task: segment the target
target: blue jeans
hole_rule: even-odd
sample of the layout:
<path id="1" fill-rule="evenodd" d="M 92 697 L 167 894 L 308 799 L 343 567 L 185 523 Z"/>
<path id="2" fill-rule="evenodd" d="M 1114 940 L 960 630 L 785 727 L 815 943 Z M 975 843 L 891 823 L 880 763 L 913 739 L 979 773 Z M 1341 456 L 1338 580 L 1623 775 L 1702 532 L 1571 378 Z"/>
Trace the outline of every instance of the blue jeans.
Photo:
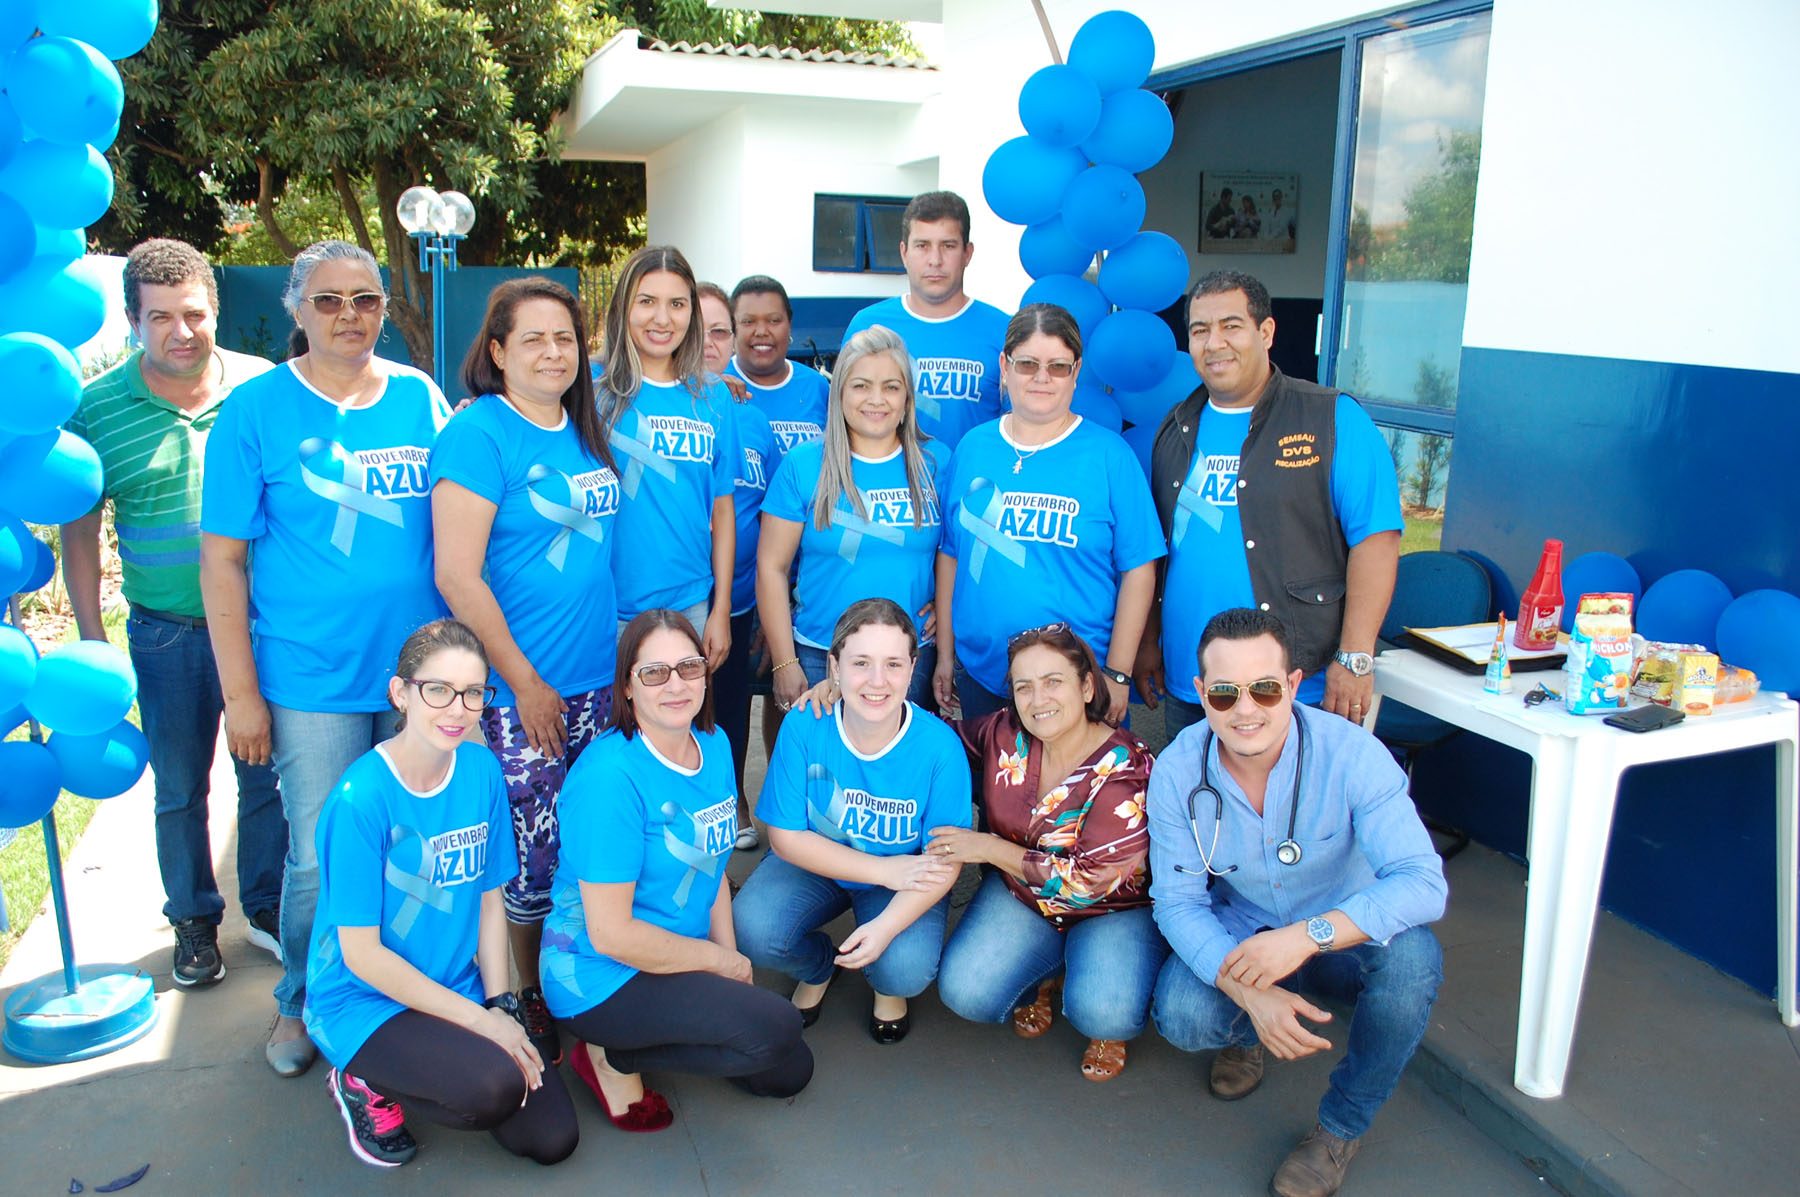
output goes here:
<path id="1" fill-rule="evenodd" d="M 1131 1040 L 1144 1030 L 1157 977 L 1169 949 L 1155 924 L 1150 906 L 1091 916 L 1073 923 L 1065 933 L 1018 899 L 997 871 L 990 871 L 946 944 L 937 985 L 944 1004 L 967 1020 L 986 1023 L 1007 1023 L 1014 1008 L 1030 1002 L 1040 981 L 1064 968 L 1063 1013 L 1076 1030 L 1091 1039 Z"/>
<path id="2" fill-rule="evenodd" d="M 1328 1091 L 1318 1107 L 1317 1122 L 1339 1138 L 1357 1139 L 1368 1130 L 1381 1105 L 1388 1099 L 1424 1034 L 1442 977 L 1442 951 L 1430 928 L 1416 926 L 1394 937 L 1386 947 L 1372 942 L 1313 956 L 1281 984 L 1289 990 L 1315 992 L 1330 1000 L 1355 1006 L 1349 1023 L 1346 1054 L 1331 1073 Z M 1158 980 L 1154 1001 L 1156 1026 L 1165 1039 L 1181 1050 L 1194 1051 L 1260 1043 L 1249 1015 L 1208 981 L 1199 980 L 1178 955 L 1170 955 Z"/>
<path id="3" fill-rule="evenodd" d="M 1206 720 L 1204 703 L 1191 703 L 1165 690 L 1162 704 L 1164 724 L 1168 742 L 1172 742 L 1179 733 L 1188 727 Z"/>
<path id="4" fill-rule="evenodd" d="M 710 600 L 704 600 L 691 607 L 680 610 L 680 614 L 684 615 L 692 626 L 696 637 L 703 639 L 707 619 L 710 613 Z M 617 624 L 617 635 L 621 636 L 630 621 L 621 617 Z"/>
<path id="5" fill-rule="evenodd" d="M 932 701 L 932 676 L 936 666 L 937 652 L 935 645 L 922 645 L 919 649 L 906 697 L 911 702 L 928 711 L 935 711 L 935 705 Z M 828 677 L 829 651 L 796 641 L 794 649 L 809 688 Z"/>
<path id="6" fill-rule="evenodd" d="M 281 1015 L 299 1018 L 303 1008 L 311 938 L 319 888 L 319 865 L 316 848 L 316 828 L 324 803 L 350 765 L 394 732 L 398 712 L 305 712 L 269 703 L 273 763 L 281 782 L 281 793 L 289 830 L 285 872 L 281 893 L 280 924 L 285 971 L 274 992 Z"/>
<path id="7" fill-rule="evenodd" d="M 897 894 L 885 888 L 851 889 L 832 879 L 820 877 L 787 862 L 771 851 L 764 857 L 733 901 L 733 917 L 739 949 L 756 965 L 775 969 L 803 983 L 822 984 L 832 976 L 836 949 L 830 938 L 818 929 L 847 910 L 853 910 L 859 927 L 880 915 Z M 948 903 L 947 895 L 892 938 L 881 956 L 863 970 L 872 988 L 882 995 L 909 998 L 921 993 L 936 976 L 943 947 Z"/>
<path id="8" fill-rule="evenodd" d="M 968 672 L 959 659 L 954 666 L 954 682 L 957 695 L 961 703 L 964 723 L 970 723 L 988 714 L 1010 705 L 1010 696 L 998 694 L 988 690 Z"/>
<path id="9" fill-rule="evenodd" d="M 156 850 L 166 897 L 163 913 L 173 923 L 195 917 L 218 925 L 226 907 L 214 874 L 208 824 L 210 774 L 215 757 L 223 700 L 208 631 L 199 621 L 168 617 L 133 604 L 126 626 L 129 655 L 138 679 L 140 721 L 149 746 L 149 765 L 153 776 Z M 247 916 L 276 908 L 280 897 L 288 832 L 275 773 L 268 765 L 253 766 L 233 758 L 238 784 L 237 874 L 240 903 Z"/>

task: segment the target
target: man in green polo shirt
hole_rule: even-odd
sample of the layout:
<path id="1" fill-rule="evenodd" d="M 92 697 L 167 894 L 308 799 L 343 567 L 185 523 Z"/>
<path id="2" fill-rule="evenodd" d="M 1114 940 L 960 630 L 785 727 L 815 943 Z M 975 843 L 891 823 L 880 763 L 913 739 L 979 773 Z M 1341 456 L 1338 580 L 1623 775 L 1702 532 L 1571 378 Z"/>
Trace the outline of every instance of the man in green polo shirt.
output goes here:
<path id="1" fill-rule="evenodd" d="M 167 900 L 164 911 L 176 930 L 173 978 L 182 987 L 214 984 L 225 975 L 217 934 L 226 905 L 215 880 L 208 829 L 209 782 L 223 706 L 199 585 L 200 508 L 205 437 L 232 386 L 271 368 L 265 360 L 215 346 L 218 299 L 213 270 L 195 249 L 179 240 L 155 239 L 133 248 L 123 271 L 126 316 L 142 348 L 88 384 L 67 429 L 91 442 L 104 466 L 105 496 L 92 512 L 62 527 L 64 573 L 82 638 L 105 640 L 99 601 L 101 513 L 106 500 L 112 501 L 129 616 L 126 629 L 154 782 L 156 847 Z M 273 769 L 234 759 L 238 783 L 238 881 L 251 942 L 280 957 L 278 906 L 288 834 Z"/>

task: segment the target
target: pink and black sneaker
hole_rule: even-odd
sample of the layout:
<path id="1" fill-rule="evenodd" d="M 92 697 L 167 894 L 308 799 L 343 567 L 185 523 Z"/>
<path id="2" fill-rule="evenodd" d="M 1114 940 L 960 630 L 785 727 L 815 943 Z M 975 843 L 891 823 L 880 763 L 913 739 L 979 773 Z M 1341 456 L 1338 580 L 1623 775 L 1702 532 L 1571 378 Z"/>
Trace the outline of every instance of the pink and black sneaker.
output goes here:
<path id="1" fill-rule="evenodd" d="M 418 1144 L 405 1126 L 404 1113 L 399 1104 L 377 1094 L 358 1078 L 334 1067 L 328 1072 L 327 1085 L 347 1128 L 351 1150 L 362 1162 L 381 1167 L 397 1167 L 411 1160 L 417 1154 Z"/>

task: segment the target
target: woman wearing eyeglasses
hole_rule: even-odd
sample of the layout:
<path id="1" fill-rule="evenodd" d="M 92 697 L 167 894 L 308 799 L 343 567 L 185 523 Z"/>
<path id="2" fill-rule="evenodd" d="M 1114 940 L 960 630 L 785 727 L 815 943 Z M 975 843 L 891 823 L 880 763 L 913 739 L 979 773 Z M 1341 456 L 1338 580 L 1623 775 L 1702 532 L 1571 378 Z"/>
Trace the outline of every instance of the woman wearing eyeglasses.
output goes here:
<path id="1" fill-rule="evenodd" d="M 780 465 L 766 498 L 757 569 L 758 608 L 774 666 L 774 695 L 786 710 L 804 690 L 828 677 L 827 650 L 840 615 L 859 598 L 884 597 L 929 622 L 940 521 L 938 490 L 948 455 L 924 444 L 916 424 L 913 363 L 899 335 L 877 325 L 852 336 L 840 352 L 830 382 L 823 438 L 792 447 Z M 915 704 L 927 704 L 936 651 L 929 638 L 922 644 L 904 697 Z M 790 571 L 797 552 L 800 566 L 790 605 Z"/>
<path id="2" fill-rule="evenodd" d="M 306 248 L 295 260 L 282 301 L 307 338 L 308 352 L 238 387 L 222 406 L 207 443 L 202 502 L 201 586 L 223 694 L 228 747 L 251 764 L 274 762 L 290 833 L 279 915 L 284 972 L 275 992 L 279 1013 L 265 1055 L 283 1077 L 305 1072 L 316 1054 L 301 1025 L 307 952 L 319 884 L 314 835 L 323 801 L 350 765 L 393 731 L 386 687 L 392 646 L 444 611 L 434 581 L 428 457 L 451 412 L 440 390 L 424 373 L 375 356 L 386 298 L 373 256 L 343 241 L 323 241 Z"/>
<path id="3" fill-rule="evenodd" d="M 731 398 L 723 383 L 708 375 L 704 360 L 703 325 L 697 281 L 685 257 L 674 247 L 650 246 L 631 254 L 623 269 L 604 318 L 605 361 L 596 380 L 601 421 L 620 473 L 623 498 L 617 522 L 614 567 L 620 626 L 642 611 L 664 607 L 682 612 L 700 633 L 710 665 L 720 668 L 729 650 L 735 551 L 734 485 L 740 455 Z"/>
<path id="4" fill-rule="evenodd" d="M 843 696 L 828 719 L 797 709 L 785 718 L 758 801 L 757 814 L 768 827 L 771 849 L 737 895 L 736 914 L 742 948 L 754 963 L 786 973 L 798 983 L 790 999 L 811 1026 L 838 968 L 863 969 L 875 995 L 867 1029 L 878 1044 L 896 1044 L 909 1032 L 908 999 L 925 990 L 939 970 L 949 894 L 959 870 L 943 859 L 923 853 L 928 828 L 967 827 L 972 815 L 968 763 L 950 728 L 905 698 L 917 652 L 916 632 L 905 610 L 888 598 L 870 598 L 854 602 L 838 620 L 831 639 L 830 668 Z M 849 909 L 858 926 L 836 946 L 821 928 Z"/>
<path id="5" fill-rule="evenodd" d="M 971 431 L 958 446 L 950 470 L 936 590 L 939 655 L 933 684 L 940 705 L 973 720 L 1006 706 L 1006 638 L 1022 628 L 1063 620 L 1092 647 L 1103 668 L 1108 721 L 1117 724 L 1127 713 L 1129 675 L 1153 595 L 1155 562 L 1167 552 L 1143 470 L 1121 437 L 1074 414 L 1070 407 L 1081 364 L 1082 338 L 1073 319 L 1059 306 L 1032 303 L 1012 317 L 999 364 L 1012 411 Z"/>
<path id="6" fill-rule="evenodd" d="M 945 947 L 938 983 L 943 1003 L 967 1019 L 991 1023 L 1010 1021 L 1019 1037 L 1036 1038 L 1050 1029 L 1055 993 L 1061 987 L 1063 1014 L 1088 1040 L 1081 1075 L 1099 1083 L 1116 1077 L 1126 1063 L 1126 1043 L 1144 1030 L 1159 968 L 1169 952 L 1150 911 L 1145 795 L 1153 756 L 1136 734 L 1107 724 L 1108 696 L 1093 651 L 1063 623 L 1021 632 L 1007 646 L 1012 701 L 1006 708 L 959 727 L 981 778 L 988 833 L 953 827 L 933 827 L 928 853 L 955 864 L 980 863 L 986 876 Z"/>
<path id="7" fill-rule="evenodd" d="M 725 871 L 736 838 L 736 790 L 728 740 L 714 725 L 708 666 L 698 635 L 682 613 L 658 608 L 633 617 L 619 640 L 614 709 L 607 730 L 570 770 L 561 798 L 562 846 L 553 889 L 554 909 L 545 924 L 541 968 L 549 1008 L 578 1039 L 572 1065 L 616 1127 L 630 1131 L 660 1131 L 674 1120 L 666 1099 L 643 1085 L 640 1072 L 648 1068 L 727 1077 L 752 1094 L 787 1098 L 809 1082 L 814 1065 L 792 1005 L 752 984 L 750 961 L 738 950 Z"/>
<path id="8" fill-rule="evenodd" d="M 392 1167 L 407 1163 L 419 1148 L 405 1123 L 407 1109 L 454 1130 L 489 1130 L 506 1150 L 551 1165 L 569 1156 L 579 1140 L 575 1114 L 559 1075 L 534 1049 L 511 993 L 507 926 L 500 888 L 517 872 L 501 770 L 488 750 L 463 738 L 494 693 L 481 641 L 467 626 L 448 618 L 425 625 L 406 639 L 386 689 L 401 724 L 395 737 L 360 756 L 337 784 L 317 827 L 321 882 L 305 1012 L 307 1031 L 332 1064 L 327 1086 L 345 1125 L 352 1153 L 370 1165 Z"/>
<path id="9" fill-rule="evenodd" d="M 503 892 L 521 984 L 519 1000 L 545 1063 L 560 1062 L 562 1048 L 540 990 L 538 962 L 542 920 L 548 912 L 559 841 L 556 803 L 566 773 L 610 715 L 617 611 L 612 568 L 614 523 L 620 504 L 620 483 L 595 410 L 580 303 L 565 287 L 542 277 L 526 277 L 502 282 L 490 296 L 486 316 L 462 366 L 462 385 L 477 398 L 452 418 L 431 453 L 437 584 L 455 615 L 478 633 L 493 664 L 497 698 L 481 718 L 481 729 L 505 776 L 519 873 Z"/>

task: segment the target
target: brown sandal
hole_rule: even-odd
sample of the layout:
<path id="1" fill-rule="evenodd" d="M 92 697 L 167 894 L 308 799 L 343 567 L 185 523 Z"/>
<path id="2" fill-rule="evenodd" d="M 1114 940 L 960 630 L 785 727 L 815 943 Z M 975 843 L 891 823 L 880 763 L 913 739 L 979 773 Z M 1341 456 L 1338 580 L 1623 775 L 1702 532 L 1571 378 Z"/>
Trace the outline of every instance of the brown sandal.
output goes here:
<path id="1" fill-rule="evenodd" d="M 1122 1040 L 1092 1039 L 1086 1049 L 1081 1067 L 1083 1076 L 1091 1081 L 1104 1082 L 1115 1078 L 1125 1067 L 1128 1046 Z"/>
<path id="2" fill-rule="evenodd" d="M 1043 982 L 1039 987 L 1036 998 L 1031 1004 L 1017 1007 L 1013 1012 L 1013 1028 L 1018 1036 L 1029 1039 L 1039 1037 L 1048 1031 L 1053 1021 L 1052 1005 L 1055 996 L 1061 989 L 1061 979 L 1052 979 Z"/>

